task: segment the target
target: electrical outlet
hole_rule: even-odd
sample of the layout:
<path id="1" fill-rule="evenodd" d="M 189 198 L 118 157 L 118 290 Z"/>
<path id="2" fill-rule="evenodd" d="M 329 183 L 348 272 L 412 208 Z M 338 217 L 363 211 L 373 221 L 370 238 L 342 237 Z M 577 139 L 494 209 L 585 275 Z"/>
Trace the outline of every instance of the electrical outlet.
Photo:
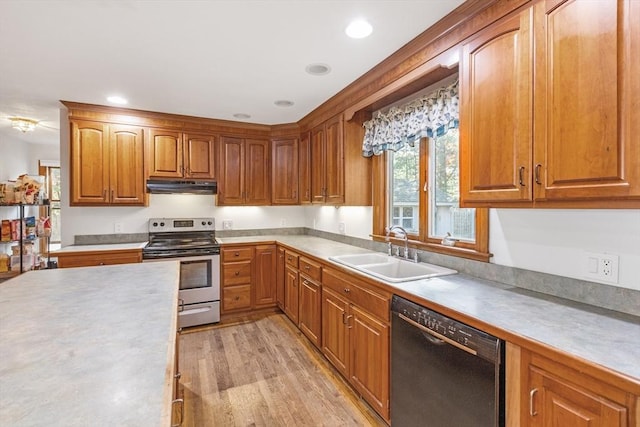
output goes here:
<path id="1" fill-rule="evenodd" d="M 338 225 L 338 229 L 339 233 L 344 235 L 346 232 L 346 226 L 344 222 L 340 222 Z"/>
<path id="2" fill-rule="evenodd" d="M 123 223 L 119 222 L 115 222 L 117 223 L 114 223 L 114 233 L 117 234 L 122 234 L 123 232 Z"/>
<path id="3" fill-rule="evenodd" d="M 233 228 L 233 221 L 231 220 L 223 220 L 222 224 L 223 226 L 223 230 L 232 230 Z"/>
<path id="4" fill-rule="evenodd" d="M 617 284 L 619 279 L 618 276 L 619 256 L 606 253 L 596 253 L 586 252 L 586 265 L 585 278 L 595 281 L 600 282 Z"/>

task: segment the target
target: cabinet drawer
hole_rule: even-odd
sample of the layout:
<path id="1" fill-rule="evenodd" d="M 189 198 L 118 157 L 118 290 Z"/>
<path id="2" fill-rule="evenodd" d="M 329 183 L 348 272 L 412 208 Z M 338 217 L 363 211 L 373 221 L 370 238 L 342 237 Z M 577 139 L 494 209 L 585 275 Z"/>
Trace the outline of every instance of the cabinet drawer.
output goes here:
<path id="1" fill-rule="evenodd" d="M 243 309 L 251 309 L 251 285 L 242 285 L 240 286 L 227 287 L 222 290 L 223 298 L 222 310 L 225 312 Z"/>
<path id="2" fill-rule="evenodd" d="M 223 264 L 223 286 L 230 286 L 242 284 L 250 284 L 251 282 L 252 270 L 251 272 L 252 262 L 250 261 L 245 261 L 241 262 L 227 263 Z"/>
<path id="3" fill-rule="evenodd" d="M 300 257 L 299 262 L 299 268 L 300 272 L 307 276 L 315 281 L 321 281 L 321 265 L 314 262 L 309 259 L 304 257 Z"/>
<path id="4" fill-rule="evenodd" d="M 292 267 L 297 269 L 298 267 L 299 255 L 293 252 L 291 252 L 287 250 L 286 252 L 285 250 L 285 260 L 286 264 Z"/>
<path id="5" fill-rule="evenodd" d="M 95 251 L 82 253 L 56 254 L 59 268 L 68 268 L 93 266 L 110 265 L 142 262 L 142 250 L 136 250 L 134 251 Z"/>
<path id="6" fill-rule="evenodd" d="M 325 269 L 322 273 L 323 283 L 323 287 L 328 287 L 347 299 L 352 303 L 364 309 L 383 320 L 389 321 L 390 317 L 390 294 L 375 290 L 364 282 L 351 276 L 329 269 Z"/>
<path id="7" fill-rule="evenodd" d="M 232 247 L 228 248 L 221 248 L 222 262 L 233 262 L 237 261 L 250 260 L 253 258 L 254 247 Z"/>

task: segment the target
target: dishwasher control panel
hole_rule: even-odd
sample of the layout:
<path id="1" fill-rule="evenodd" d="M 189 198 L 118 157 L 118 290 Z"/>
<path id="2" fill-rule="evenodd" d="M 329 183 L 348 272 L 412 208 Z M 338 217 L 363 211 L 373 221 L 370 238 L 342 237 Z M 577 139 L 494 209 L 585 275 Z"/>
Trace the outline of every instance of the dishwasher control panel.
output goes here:
<path id="1" fill-rule="evenodd" d="M 430 334 L 436 339 L 440 339 L 453 345 L 464 347 L 467 351 L 491 361 L 499 361 L 500 355 L 500 340 L 496 337 L 458 321 L 405 299 L 394 295 L 392 301 L 392 314 L 398 315 L 406 321 L 409 321 L 424 331 Z"/>

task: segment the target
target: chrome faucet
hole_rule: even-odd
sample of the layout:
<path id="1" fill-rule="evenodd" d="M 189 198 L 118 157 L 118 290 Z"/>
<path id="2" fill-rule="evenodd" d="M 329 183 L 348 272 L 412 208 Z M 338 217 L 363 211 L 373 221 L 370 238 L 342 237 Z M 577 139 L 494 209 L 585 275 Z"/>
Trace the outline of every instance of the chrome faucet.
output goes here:
<path id="1" fill-rule="evenodd" d="M 393 225 L 390 227 L 386 228 L 386 239 L 388 240 L 391 233 L 394 232 L 395 236 L 404 238 L 405 245 L 404 250 L 404 258 L 409 259 L 408 239 L 408 235 L 405 229 L 398 225 Z M 388 244 L 388 254 L 392 256 L 392 245 L 390 241 Z"/>

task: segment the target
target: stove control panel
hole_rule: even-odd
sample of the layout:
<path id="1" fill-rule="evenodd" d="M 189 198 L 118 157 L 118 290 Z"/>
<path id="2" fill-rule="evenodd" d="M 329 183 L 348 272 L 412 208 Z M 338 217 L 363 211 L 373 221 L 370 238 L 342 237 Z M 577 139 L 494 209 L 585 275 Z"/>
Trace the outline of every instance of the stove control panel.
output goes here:
<path id="1" fill-rule="evenodd" d="M 170 232 L 182 232 L 205 231 L 215 231 L 215 218 L 153 218 L 149 220 L 148 227 L 149 233 Z"/>

